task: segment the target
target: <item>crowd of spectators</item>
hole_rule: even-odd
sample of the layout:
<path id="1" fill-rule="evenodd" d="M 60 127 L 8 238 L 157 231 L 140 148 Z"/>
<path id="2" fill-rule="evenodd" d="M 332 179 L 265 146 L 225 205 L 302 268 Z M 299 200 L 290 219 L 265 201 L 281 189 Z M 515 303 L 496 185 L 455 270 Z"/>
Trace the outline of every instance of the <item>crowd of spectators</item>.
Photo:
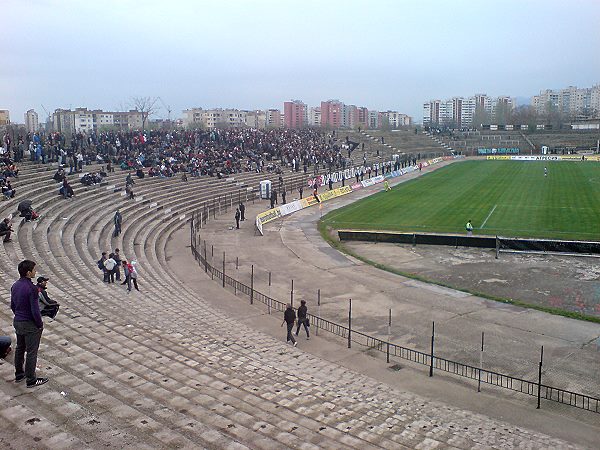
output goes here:
<path id="1" fill-rule="evenodd" d="M 112 172 L 117 166 L 124 170 L 135 171 L 138 177 L 148 176 L 171 177 L 179 175 L 224 177 L 232 174 L 251 171 L 280 173 L 286 167 L 298 172 L 326 168 L 344 168 L 349 162 L 350 154 L 348 141 L 336 137 L 335 132 L 328 134 L 315 130 L 230 128 L 209 130 L 140 131 L 120 131 L 80 133 L 68 137 L 58 132 L 43 134 L 39 133 L 16 136 L 13 141 L 5 134 L 2 144 L 3 169 L 10 171 L 10 166 L 27 159 L 40 164 L 51 162 L 57 163 L 71 174 L 83 171 L 84 165 L 96 162 L 106 165 L 106 172 Z"/>

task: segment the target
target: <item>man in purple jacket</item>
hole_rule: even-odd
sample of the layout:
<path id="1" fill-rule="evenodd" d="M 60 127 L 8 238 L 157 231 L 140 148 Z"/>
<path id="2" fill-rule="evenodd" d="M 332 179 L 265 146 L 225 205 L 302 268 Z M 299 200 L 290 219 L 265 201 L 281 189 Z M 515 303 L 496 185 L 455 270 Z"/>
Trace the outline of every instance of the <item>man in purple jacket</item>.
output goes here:
<path id="1" fill-rule="evenodd" d="M 25 260 L 19 263 L 18 268 L 20 279 L 14 283 L 11 289 L 11 308 L 14 314 L 14 326 L 17 338 L 14 361 L 15 369 L 15 382 L 20 382 L 26 378 L 27 388 L 40 386 L 48 382 L 48 378 L 37 378 L 36 373 L 37 354 L 43 329 L 43 323 L 39 305 L 39 291 L 32 281 L 36 274 L 36 262 Z M 25 371 L 22 370 L 25 362 Z"/>

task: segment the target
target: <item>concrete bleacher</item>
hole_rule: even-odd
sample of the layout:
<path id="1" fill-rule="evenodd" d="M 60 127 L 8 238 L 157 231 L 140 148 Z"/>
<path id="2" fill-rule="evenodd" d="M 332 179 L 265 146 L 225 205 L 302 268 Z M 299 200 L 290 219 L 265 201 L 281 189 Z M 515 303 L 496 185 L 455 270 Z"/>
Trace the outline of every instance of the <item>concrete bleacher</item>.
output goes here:
<path id="1" fill-rule="evenodd" d="M 88 188 L 73 180 L 76 197 L 67 201 L 57 195 L 58 187 L 48 167 L 24 164 L 19 177 L 17 198 L 0 204 L 0 217 L 15 211 L 17 202 L 28 197 L 42 216 L 38 221 L 16 224 L 12 243 L 0 245 L 1 330 L 11 333 L 10 286 L 17 276 L 16 265 L 25 257 L 38 262 L 38 274 L 50 277 L 50 292 L 62 305 L 58 318 L 46 323 L 38 364 L 40 373 L 51 378 L 49 385 L 27 391 L 22 384 L 1 383 L 0 444 L 4 448 L 261 448 L 268 449 L 291 448 L 432 448 L 439 444 L 449 447 L 468 448 L 506 442 L 522 444 L 533 442 L 542 447 L 567 447 L 564 442 L 472 414 L 440 406 L 407 393 L 391 390 L 385 385 L 287 345 L 233 319 L 208 304 L 201 293 L 184 286 L 166 260 L 166 245 L 173 233 L 187 224 L 187 217 L 205 203 L 219 197 L 235 205 L 241 185 L 206 177 L 183 182 L 178 179 L 136 179 L 136 201 L 127 200 L 111 186 L 123 186 L 126 172 L 111 173 L 105 184 Z M 137 260 L 141 292 L 126 293 L 122 286 L 104 284 L 96 263 L 102 250 L 122 249 L 123 257 Z M 124 217 L 121 236 L 113 238 L 112 216 L 118 207 Z M 245 174 L 235 176 L 244 186 L 255 187 L 265 174 Z M 8 362 L 0 361 L 0 374 L 9 382 L 14 375 L 10 357 Z M 304 174 L 287 174 L 286 183 L 302 182 Z M 304 361 L 299 371 L 298 356 Z M 437 418 L 431 412 L 442 409 Z"/>
<path id="2" fill-rule="evenodd" d="M 431 133 L 428 135 L 433 139 L 455 152 L 459 152 L 468 156 L 476 156 L 479 148 L 519 148 L 522 154 L 530 151 L 530 146 L 526 139 L 520 131 L 464 131 L 466 132 L 455 131 L 452 135 Z"/>
<path id="3" fill-rule="evenodd" d="M 569 151 L 582 150 L 595 150 L 597 147 L 597 143 L 600 138 L 600 133 L 591 131 L 567 131 L 558 130 L 556 131 L 540 131 L 533 133 L 528 133 L 527 136 L 532 142 L 538 150 L 543 146 L 547 146 L 551 149 L 564 149 Z"/>
<path id="4" fill-rule="evenodd" d="M 448 149 L 442 144 L 433 140 L 421 133 L 414 134 L 414 130 L 395 130 L 391 131 L 373 130 L 364 130 L 360 132 L 348 130 L 338 133 L 344 139 L 346 135 L 350 141 L 359 142 L 359 147 L 354 151 L 362 154 L 362 146 L 363 142 L 365 151 L 369 157 L 375 157 L 377 152 L 381 155 L 407 154 L 413 156 L 421 155 L 421 159 L 427 159 L 449 154 Z M 383 136 L 384 143 L 380 142 Z"/>
<path id="5" fill-rule="evenodd" d="M 586 131 L 538 131 L 534 132 L 522 131 L 502 131 L 478 130 L 476 131 L 455 131 L 450 135 L 446 133 L 439 134 L 430 132 L 429 137 L 443 146 L 456 152 L 460 152 L 468 156 L 477 155 L 478 148 L 519 148 L 522 153 L 540 153 L 543 145 L 551 148 L 570 151 L 583 149 L 592 150 L 596 149 L 597 141 L 600 137 L 597 133 Z"/>

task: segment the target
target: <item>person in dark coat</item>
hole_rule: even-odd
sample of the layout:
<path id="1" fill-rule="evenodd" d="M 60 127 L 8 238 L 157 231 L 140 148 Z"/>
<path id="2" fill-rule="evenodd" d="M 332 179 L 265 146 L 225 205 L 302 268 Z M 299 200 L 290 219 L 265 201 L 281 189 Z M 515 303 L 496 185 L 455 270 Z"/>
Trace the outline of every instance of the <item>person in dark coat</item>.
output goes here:
<path id="1" fill-rule="evenodd" d="M 245 221 L 245 206 L 241 201 L 239 207 L 239 208 L 241 216 L 241 221 Z"/>
<path id="2" fill-rule="evenodd" d="M 239 224 L 241 215 L 240 212 L 239 208 L 236 208 L 235 216 L 236 224 L 236 229 L 239 229 Z"/>
<path id="3" fill-rule="evenodd" d="M 287 307 L 284 313 L 284 319 L 281 325 L 283 327 L 284 322 L 287 326 L 287 342 L 291 341 L 295 348 L 297 344 L 292 332 L 296 319 L 296 314 L 294 310 L 291 305 L 292 304 L 287 304 Z"/>
<path id="4" fill-rule="evenodd" d="M 20 279 L 14 283 L 11 289 L 11 308 L 14 314 L 13 324 L 17 338 L 14 361 L 15 373 L 15 382 L 26 380 L 27 387 L 31 388 L 42 385 L 48 382 L 48 378 L 37 377 L 36 369 L 38 350 L 44 326 L 40 310 L 38 289 L 30 280 L 36 276 L 36 262 L 24 259 L 18 266 Z"/>
<path id="5" fill-rule="evenodd" d="M 122 216 L 119 210 L 117 209 L 114 216 L 113 220 L 114 224 L 114 230 L 113 237 L 115 237 L 119 236 L 121 232 Z"/>
<path id="6" fill-rule="evenodd" d="M 4 236 L 3 242 L 7 243 L 11 241 L 11 234 L 13 231 L 9 218 L 5 218 L 1 223 L 0 221 L 0 236 Z"/>
<path id="7" fill-rule="evenodd" d="M 303 325 L 306 332 L 307 340 L 310 340 L 309 333 L 309 321 L 307 315 L 307 309 L 305 300 L 301 300 L 301 305 L 298 309 L 298 318 L 297 323 L 296 336 L 298 336 L 301 326 Z"/>

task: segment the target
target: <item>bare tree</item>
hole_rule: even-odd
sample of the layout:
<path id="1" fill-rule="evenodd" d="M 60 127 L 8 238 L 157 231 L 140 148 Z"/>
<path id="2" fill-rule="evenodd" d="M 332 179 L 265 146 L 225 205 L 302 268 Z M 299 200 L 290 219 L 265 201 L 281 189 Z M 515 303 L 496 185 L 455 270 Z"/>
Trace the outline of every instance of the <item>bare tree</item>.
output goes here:
<path id="1" fill-rule="evenodd" d="M 146 97 L 134 97 L 131 101 L 133 108 L 137 111 L 141 113 L 142 117 L 142 133 L 145 128 L 145 124 L 150 115 L 154 114 L 158 108 L 156 105 L 158 98 Z"/>

